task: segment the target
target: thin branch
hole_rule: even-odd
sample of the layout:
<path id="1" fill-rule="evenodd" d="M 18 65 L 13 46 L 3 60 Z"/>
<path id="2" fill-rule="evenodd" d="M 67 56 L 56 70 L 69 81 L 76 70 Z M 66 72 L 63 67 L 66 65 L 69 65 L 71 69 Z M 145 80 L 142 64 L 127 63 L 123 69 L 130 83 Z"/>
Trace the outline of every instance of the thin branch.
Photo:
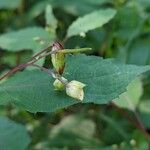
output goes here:
<path id="1" fill-rule="evenodd" d="M 150 142 L 150 135 L 146 130 L 137 112 L 135 110 L 134 112 L 134 116 L 135 114 L 136 121 L 139 126 L 139 127 L 144 134 L 144 135 L 148 137 L 148 138 Z"/>
<path id="2" fill-rule="evenodd" d="M 42 50 L 38 53 L 34 55 L 31 59 L 31 61 L 34 57 L 35 58 L 41 54 L 49 50 L 49 48 L 50 50 L 52 46 L 48 46 L 48 47 Z"/>
<path id="3" fill-rule="evenodd" d="M 1 77 L 0 76 L 0 80 L 4 79 L 4 78 L 8 77 L 13 74 L 20 70 L 25 68 L 30 65 L 33 64 L 44 57 L 45 57 L 52 54 L 59 53 L 65 53 L 63 54 L 71 53 L 75 53 L 88 51 L 92 50 L 91 48 L 87 48 L 73 49 L 66 49 L 54 51 L 47 52 L 46 54 L 43 54 L 44 53 L 49 50 L 52 46 L 48 46 L 48 47 L 44 49 L 38 53 L 33 56 L 28 62 L 17 66 L 13 69 L 11 70 L 7 73 Z M 42 53 L 43 55 L 41 55 Z"/>
<path id="4" fill-rule="evenodd" d="M 50 46 L 46 48 L 41 51 L 33 56 L 27 63 L 21 64 L 17 66 L 11 70 L 1 77 L 0 76 L 0 81 L 5 78 L 10 76 L 20 70 L 21 70 L 34 63 L 40 59 L 46 56 L 40 56 L 40 55 L 50 49 L 51 46 Z"/>

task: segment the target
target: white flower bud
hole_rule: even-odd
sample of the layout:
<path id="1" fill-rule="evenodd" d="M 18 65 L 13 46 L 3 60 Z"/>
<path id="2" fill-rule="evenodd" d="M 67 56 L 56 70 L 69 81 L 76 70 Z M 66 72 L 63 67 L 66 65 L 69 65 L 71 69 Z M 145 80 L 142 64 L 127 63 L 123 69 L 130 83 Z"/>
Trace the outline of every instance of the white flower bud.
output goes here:
<path id="1" fill-rule="evenodd" d="M 74 98 L 78 100 L 81 100 L 82 101 L 84 97 L 84 93 L 83 89 L 86 85 L 78 81 L 74 80 L 70 82 L 66 85 L 66 91 L 67 95 Z"/>

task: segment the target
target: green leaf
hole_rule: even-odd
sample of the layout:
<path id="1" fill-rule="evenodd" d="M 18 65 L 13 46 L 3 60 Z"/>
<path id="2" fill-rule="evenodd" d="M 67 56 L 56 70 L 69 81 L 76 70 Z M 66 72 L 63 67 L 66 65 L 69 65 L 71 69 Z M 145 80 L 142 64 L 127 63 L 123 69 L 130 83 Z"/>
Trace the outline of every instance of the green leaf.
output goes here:
<path id="1" fill-rule="evenodd" d="M 26 130 L 25 127 L 10 120 L 4 117 L 0 117 L 0 149 L 3 150 L 26 150 L 28 145 L 29 145 L 30 141 L 30 139 L 29 135 L 28 135 Z"/>
<path id="2" fill-rule="evenodd" d="M 140 98 L 141 97 L 143 93 L 142 82 L 140 79 L 135 79 L 137 80 L 132 81 L 127 88 L 127 92 L 124 93 L 119 96 L 119 98 L 115 99 L 114 103 L 115 101 L 115 105 L 116 104 L 121 107 L 129 109 L 134 111 L 136 108 L 139 102 Z"/>
<path id="3" fill-rule="evenodd" d="M 70 26 L 68 30 L 67 37 L 69 37 L 83 33 L 85 33 L 96 28 L 103 26 L 105 24 L 115 16 L 116 12 L 116 10 L 112 9 L 108 8 L 110 9 L 101 10 L 93 12 L 82 17 L 77 19 L 77 20 L 73 22 L 71 26 Z"/>
<path id="4" fill-rule="evenodd" d="M 150 1 L 148 0 L 138 0 L 140 6 L 142 6 L 146 7 L 146 8 L 150 6 Z"/>
<path id="5" fill-rule="evenodd" d="M 145 128 L 150 128 L 150 100 L 149 99 L 147 100 L 142 100 L 139 106 L 139 110 L 140 116 L 141 119 L 143 124 L 144 124 Z"/>
<path id="6" fill-rule="evenodd" d="M 149 64 L 150 56 L 150 49 L 149 51 L 150 44 L 148 39 L 141 39 L 143 40 L 138 40 L 133 43 L 128 57 L 129 57 L 128 60 L 128 61 L 130 64 L 145 65 Z"/>
<path id="7" fill-rule="evenodd" d="M 128 85 L 136 76 L 150 69 L 150 66 L 140 66 L 120 64 L 111 59 L 107 59 L 105 60 L 99 57 L 94 56 L 78 55 L 73 56 L 68 56 L 64 75 L 69 81 L 76 80 L 86 84 L 85 91 L 85 96 L 83 102 L 85 103 L 92 102 L 98 104 L 105 104 L 118 97 L 121 93 L 125 92 Z M 28 110 L 32 112 L 52 112 L 58 109 L 66 107 L 76 103 L 78 103 L 78 101 L 66 95 L 65 91 L 61 92 L 55 91 L 53 85 L 52 85 L 54 80 L 47 74 L 38 70 L 32 71 L 23 71 L 22 73 L 18 73 L 6 81 L 0 84 L 0 104 L 4 103 L 5 100 L 15 104 Z"/>
<path id="8" fill-rule="evenodd" d="M 53 8 L 60 8 L 67 12 L 68 13 L 75 15 L 84 15 L 91 12 L 95 10 L 98 10 L 100 6 L 101 5 L 110 3 L 110 4 L 112 3 L 111 0 L 103 0 L 99 1 L 95 0 L 77 0 L 73 1 L 67 0 L 43 0 L 45 1 L 40 1 L 33 6 L 30 10 L 28 15 L 31 20 L 33 17 L 37 17 L 39 15 L 43 12 L 44 12 L 45 7 L 50 4 L 51 6 L 52 4 Z"/>
<path id="9" fill-rule="evenodd" d="M 5 9 L 14 9 L 20 6 L 21 5 L 21 1 L 23 0 L 11 0 L 13 1 L 7 0 L 1 0 L 0 3 L 0 9 L 4 8 Z"/>
<path id="10" fill-rule="evenodd" d="M 22 30 L 6 33 L 0 36 L 0 47 L 7 50 L 15 52 L 15 51 L 26 50 L 34 50 L 32 51 L 36 52 L 40 50 L 48 45 L 52 43 L 55 37 L 54 35 L 47 32 L 42 28 L 40 27 L 29 27 L 31 28 L 20 29 Z M 46 45 L 39 44 L 41 43 L 35 40 L 38 37 L 45 42 L 48 42 L 44 44 Z"/>
<path id="11" fill-rule="evenodd" d="M 46 23 L 49 27 L 53 29 L 54 32 L 57 27 L 57 21 L 53 13 L 53 11 L 51 5 L 47 5 L 45 15 Z"/>
<path id="12" fill-rule="evenodd" d="M 62 131 L 66 132 L 66 134 L 69 133 L 71 134 L 72 133 L 76 135 L 78 135 L 82 137 L 87 138 L 93 137 L 93 136 L 95 132 L 96 127 L 93 121 L 92 123 L 92 120 L 83 118 L 83 117 L 75 115 L 71 115 L 69 116 L 68 116 L 61 121 L 58 125 L 54 126 L 52 130 L 51 131 L 50 136 L 51 138 L 55 138 L 59 133 L 60 135 Z M 81 131 L 82 129 L 82 133 Z"/>
<path id="13" fill-rule="evenodd" d="M 141 102 L 139 106 L 139 109 L 140 111 L 150 113 L 150 108 L 149 110 L 150 106 L 150 100 L 145 100 L 141 101 Z"/>

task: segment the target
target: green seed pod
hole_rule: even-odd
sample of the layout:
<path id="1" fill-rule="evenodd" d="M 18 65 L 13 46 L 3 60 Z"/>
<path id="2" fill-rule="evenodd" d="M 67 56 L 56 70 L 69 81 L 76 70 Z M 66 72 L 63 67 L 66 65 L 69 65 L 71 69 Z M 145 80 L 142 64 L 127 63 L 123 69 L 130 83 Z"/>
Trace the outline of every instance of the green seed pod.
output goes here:
<path id="1" fill-rule="evenodd" d="M 53 84 L 53 85 L 55 88 L 55 90 L 59 90 L 60 91 L 64 89 L 65 87 L 65 86 L 62 82 L 57 79 L 56 79 Z M 67 82 L 67 79 L 66 79 L 62 77 L 63 81 L 66 82 Z"/>
<path id="2" fill-rule="evenodd" d="M 52 63 L 56 71 L 61 75 L 63 73 L 65 65 L 65 54 L 63 53 L 54 53 L 56 54 L 51 54 L 52 62 Z M 53 44 L 52 47 L 52 51 L 55 52 L 59 51 L 60 50 L 64 49 L 62 45 L 58 42 L 57 42 Z"/>

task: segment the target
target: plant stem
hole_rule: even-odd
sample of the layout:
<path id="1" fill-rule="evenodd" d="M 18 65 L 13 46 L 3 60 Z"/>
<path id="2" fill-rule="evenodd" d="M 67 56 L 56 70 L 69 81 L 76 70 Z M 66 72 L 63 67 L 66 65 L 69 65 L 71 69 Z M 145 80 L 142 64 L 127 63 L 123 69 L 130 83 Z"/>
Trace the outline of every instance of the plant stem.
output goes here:
<path id="1" fill-rule="evenodd" d="M 38 53 L 34 55 L 31 59 L 31 61 L 34 57 L 35 58 L 41 54 L 49 50 L 52 46 L 48 46 L 48 47 L 42 50 Z"/>
<path id="2" fill-rule="evenodd" d="M 44 53 L 49 50 L 52 46 L 48 46 L 48 47 L 44 49 L 38 53 L 33 56 L 28 62 L 17 66 L 13 69 L 11 70 L 3 76 L 1 78 L 0 76 L 0 80 L 5 79 L 3 78 L 8 77 L 13 74 L 20 70 L 25 68 L 30 65 L 33 64 L 42 58 L 52 54 L 59 53 L 66 53 L 64 54 L 71 53 L 75 53 L 88 51 L 92 50 L 91 48 L 87 48 L 73 49 L 65 49 L 57 51 L 52 51 L 48 52 L 45 54 L 44 55 L 43 53 Z M 43 55 L 41 55 L 41 54 L 43 54 Z"/>
<path id="3" fill-rule="evenodd" d="M 48 46 L 48 47 L 44 49 L 38 53 L 33 56 L 27 63 L 21 64 L 17 66 L 11 70 L 1 77 L 0 76 L 0 81 L 5 78 L 8 77 L 13 74 L 20 70 L 25 68 L 30 65 L 34 63 L 40 59 L 44 57 L 46 57 L 41 55 L 41 54 L 45 52 L 51 48 L 51 46 Z"/>
<path id="4" fill-rule="evenodd" d="M 133 111 L 134 115 L 136 119 L 135 121 L 132 117 L 129 116 L 129 115 L 126 111 L 116 105 L 117 104 L 111 103 L 111 104 L 115 109 L 116 107 L 116 110 L 124 116 L 133 124 L 139 129 L 140 129 L 140 130 L 149 141 L 150 141 L 150 135 L 149 134 L 144 127 L 144 126 L 139 117 L 137 113 Z"/>
<path id="5" fill-rule="evenodd" d="M 36 64 L 32 64 L 30 65 L 38 68 L 47 73 L 54 78 L 57 79 L 65 85 L 68 83 L 69 82 L 67 82 L 63 80 L 61 75 L 60 75 L 56 72 L 51 69 L 48 69 L 40 66 Z"/>
<path id="6" fill-rule="evenodd" d="M 146 130 L 142 122 L 141 121 L 141 120 L 137 112 L 135 110 L 134 112 L 134 116 L 135 114 L 136 121 L 139 127 L 139 128 L 143 133 L 149 140 L 150 142 L 150 135 Z"/>

